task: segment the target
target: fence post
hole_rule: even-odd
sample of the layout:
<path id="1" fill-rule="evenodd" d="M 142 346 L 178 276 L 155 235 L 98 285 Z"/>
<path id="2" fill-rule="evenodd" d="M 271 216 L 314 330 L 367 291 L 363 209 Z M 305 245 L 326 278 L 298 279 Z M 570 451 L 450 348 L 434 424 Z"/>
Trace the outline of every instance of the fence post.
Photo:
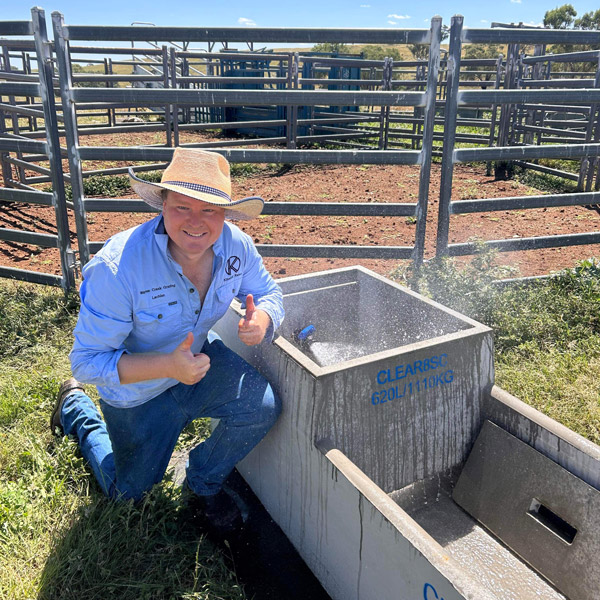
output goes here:
<path id="1" fill-rule="evenodd" d="M 44 10 L 34 6 L 31 12 L 38 66 L 38 70 L 48 151 L 48 158 L 51 172 L 53 199 L 57 228 L 57 235 L 62 275 L 62 287 L 66 293 L 75 288 L 75 270 L 74 255 L 71 249 L 64 180 L 62 168 L 61 151 L 53 83 L 53 66 L 50 45 L 48 41 Z"/>
<path id="2" fill-rule="evenodd" d="M 416 212 L 416 221 L 415 244 L 413 254 L 413 265 L 415 269 L 419 269 L 423 260 L 424 250 L 429 187 L 433 148 L 433 138 L 436 108 L 437 87 L 440 59 L 440 53 L 442 18 L 436 15 L 431 22 L 431 39 L 429 53 L 427 79 L 427 85 L 425 93 L 425 101 L 421 156 L 419 194 Z"/>
<path id="3" fill-rule="evenodd" d="M 296 142 L 293 131 L 294 115 L 293 106 L 289 104 L 286 108 L 286 148 L 291 149 L 296 149 Z M 290 90 L 294 88 L 294 66 L 295 62 L 293 53 L 288 54 L 287 80 L 286 87 Z"/>
<path id="4" fill-rule="evenodd" d="M 52 12 L 55 50 L 59 74 L 59 81 L 63 110 L 65 133 L 71 185 L 80 261 L 82 266 L 89 262 L 90 256 L 83 188 L 81 160 L 79 154 L 79 144 L 76 112 L 71 93 L 72 83 L 69 52 L 64 33 L 64 16 L 59 12 Z"/>
<path id="5" fill-rule="evenodd" d="M 12 187 L 12 168 L 10 164 L 7 160 L 9 156 L 9 152 L 0 152 L 0 164 L 4 183 L 4 187 Z M 4 111 L 0 110 L 0 134 L 4 134 L 6 130 L 6 119 Z"/>
<path id="6" fill-rule="evenodd" d="M 170 67 L 167 47 L 164 45 L 161 47 L 162 51 L 163 85 L 165 89 L 172 87 L 172 80 L 170 76 Z M 172 146 L 172 120 L 171 105 L 167 103 L 164 108 L 166 144 L 168 148 Z"/>
<path id="7" fill-rule="evenodd" d="M 172 116 L 173 138 L 173 144 L 175 147 L 179 146 L 179 106 L 175 104 L 171 104 Z M 177 72 L 176 49 L 177 48 L 171 47 L 169 56 L 171 69 L 171 87 L 176 90 L 177 87 Z"/>
<path id="8" fill-rule="evenodd" d="M 12 134 L 18 137 L 20 133 L 19 120 L 19 115 L 15 112 L 11 112 L 12 130 Z M 4 46 L 3 48 L 5 68 L 9 74 L 12 70 L 10 59 L 10 55 L 8 46 Z M 26 184 L 26 176 L 25 171 L 22 165 L 17 165 L 16 168 L 18 175 L 19 183 Z M 12 106 L 16 106 L 17 104 L 15 96 L 9 96 L 9 102 Z M 19 151 L 16 151 L 17 158 L 23 161 L 23 153 Z"/>
<path id="9" fill-rule="evenodd" d="M 380 106 L 379 148 L 380 150 L 387 149 L 387 143 L 386 124 L 389 118 L 389 107 L 385 106 Z M 392 71 L 390 62 L 392 59 L 388 57 L 385 57 L 382 73 L 382 83 L 381 87 L 382 91 L 387 91 L 391 90 L 391 79 Z"/>
<path id="10" fill-rule="evenodd" d="M 591 191 L 593 182 L 594 171 L 598 163 L 598 158 L 590 157 L 581 162 L 578 183 L 577 187 L 578 191 Z M 591 103 L 589 117 L 586 130 L 586 143 L 597 142 L 600 138 L 600 132 L 597 124 L 594 128 L 594 122 L 599 105 Z M 595 75 L 594 88 L 600 88 L 600 56 L 599 56 Z M 600 114 L 598 118 L 600 119 Z"/>
<path id="11" fill-rule="evenodd" d="M 451 196 L 453 179 L 453 156 L 456 134 L 456 122 L 458 111 L 458 93 L 462 43 L 461 37 L 464 18 L 459 15 L 452 17 L 449 44 L 449 51 L 447 61 L 447 79 L 444 124 L 439 209 L 438 226 L 436 248 L 436 256 L 446 255 L 448 251 L 448 240 Z"/>
<path id="12" fill-rule="evenodd" d="M 492 105 L 490 132 L 488 146 L 491 147 L 495 145 L 498 104 L 494 103 Z M 494 85 L 494 89 L 497 90 L 500 88 L 500 82 L 502 77 L 503 55 L 500 54 L 496 63 L 496 77 Z M 492 164 L 490 160 L 486 164 L 486 175 L 490 177 L 492 170 Z"/>
<path id="13" fill-rule="evenodd" d="M 293 147 L 297 149 L 298 125 L 298 106 L 294 104 L 293 108 L 292 131 L 292 139 Z M 299 54 L 297 51 L 293 56 L 293 89 L 299 89 Z"/>

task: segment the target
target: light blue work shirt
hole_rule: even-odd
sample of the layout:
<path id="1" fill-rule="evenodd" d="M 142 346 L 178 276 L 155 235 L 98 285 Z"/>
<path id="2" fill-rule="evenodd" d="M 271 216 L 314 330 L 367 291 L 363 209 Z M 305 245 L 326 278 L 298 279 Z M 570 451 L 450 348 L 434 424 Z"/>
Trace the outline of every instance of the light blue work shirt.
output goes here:
<path id="1" fill-rule="evenodd" d="M 80 288 L 81 306 L 78 321 L 74 331 L 75 342 L 70 357 L 74 377 L 84 383 L 95 384 L 102 399 L 114 407 L 133 407 L 150 400 L 178 382 L 172 378 L 161 378 L 130 384 L 120 384 L 117 364 L 123 353 L 161 352 L 169 353 L 183 341 L 190 330 L 195 339 L 191 349 L 195 353 L 200 352 L 210 329 L 225 313 L 231 302 L 236 297 L 244 302 L 247 294 L 253 293 L 255 305 L 269 314 L 273 326 L 270 335 L 280 326 L 284 315 L 281 290 L 266 270 L 250 237 L 230 222 L 225 222 L 222 234 L 213 245 L 214 257 L 211 283 L 202 306 L 199 293 L 170 254 L 162 215 L 146 223 L 113 236 L 83 269 L 83 281 Z"/>

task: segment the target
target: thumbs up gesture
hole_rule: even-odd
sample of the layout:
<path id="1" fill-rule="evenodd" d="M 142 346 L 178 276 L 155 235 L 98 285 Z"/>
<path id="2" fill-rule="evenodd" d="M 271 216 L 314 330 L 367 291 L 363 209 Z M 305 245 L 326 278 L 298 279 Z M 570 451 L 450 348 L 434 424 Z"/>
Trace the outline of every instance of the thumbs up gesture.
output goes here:
<path id="1" fill-rule="evenodd" d="M 243 343 L 249 346 L 257 345 L 263 340 L 271 321 L 269 316 L 265 311 L 256 308 L 254 302 L 252 294 L 248 294 L 246 298 L 246 310 L 245 317 L 239 321 L 238 328 L 238 336 Z"/>
<path id="2" fill-rule="evenodd" d="M 188 332 L 186 338 L 170 353 L 171 363 L 171 372 L 170 376 L 185 384 L 190 385 L 194 384 L 201 380 L 206 374 L 210 367 L 210 360 L 208 356 L 202 353 L 195 354 L 190 350 L 194 340 L 193 332 Z"/>

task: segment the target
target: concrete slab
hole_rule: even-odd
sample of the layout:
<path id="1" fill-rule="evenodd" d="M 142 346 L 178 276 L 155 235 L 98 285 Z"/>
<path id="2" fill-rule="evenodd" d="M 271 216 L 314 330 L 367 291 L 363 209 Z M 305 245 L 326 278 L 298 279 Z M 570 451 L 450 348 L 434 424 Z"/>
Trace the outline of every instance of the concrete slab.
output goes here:
<path id="1" fill-rule="evenodd" d="M 572 600 L 590 600 L 599 596 L 600 584 L 600 492 L 592 487 L 534 449 L 489 421 L 486 421 L 461 474 L 453 493 L 454 500 Z"/>

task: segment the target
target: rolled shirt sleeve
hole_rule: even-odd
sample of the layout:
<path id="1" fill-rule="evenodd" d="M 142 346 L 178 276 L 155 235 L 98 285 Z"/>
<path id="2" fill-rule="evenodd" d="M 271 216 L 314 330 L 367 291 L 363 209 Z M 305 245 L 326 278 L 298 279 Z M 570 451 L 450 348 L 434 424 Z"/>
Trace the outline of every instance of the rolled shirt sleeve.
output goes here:
<path id="1" fill-rule="evenodd" d="M 272 341 L 274 335 L 284 319 L 283 297 L 280 287 L 265 268 L 261 257 L 251 240 L 248 236 L 244 236 L 246 259 L 246 266 L 243 279 L 239 289 L 238 298 L 245 304 L 245 300 L 248 294 L 252 294 L 256 308 L 263 310 L 268 314 L 271 320 L 271 326 L 267 332 L 266 339 Z"/>
<path id="2" fill-rule="evenodd" d="M 74 331 L 74 345 L 69 357 L 73 374 L 80 382 L 104 386 L 114 386 L 120 383 L 117 367 L 117 363 L 125 351 L 124 341 L 130 333 L 133 326 L 132 303 L 131 295 L 117 275 L 116 269 L 101 258 L 95 257 L 83 270 L 84 279 L 80 287 L 81 306 L 78 321 Z"/>

